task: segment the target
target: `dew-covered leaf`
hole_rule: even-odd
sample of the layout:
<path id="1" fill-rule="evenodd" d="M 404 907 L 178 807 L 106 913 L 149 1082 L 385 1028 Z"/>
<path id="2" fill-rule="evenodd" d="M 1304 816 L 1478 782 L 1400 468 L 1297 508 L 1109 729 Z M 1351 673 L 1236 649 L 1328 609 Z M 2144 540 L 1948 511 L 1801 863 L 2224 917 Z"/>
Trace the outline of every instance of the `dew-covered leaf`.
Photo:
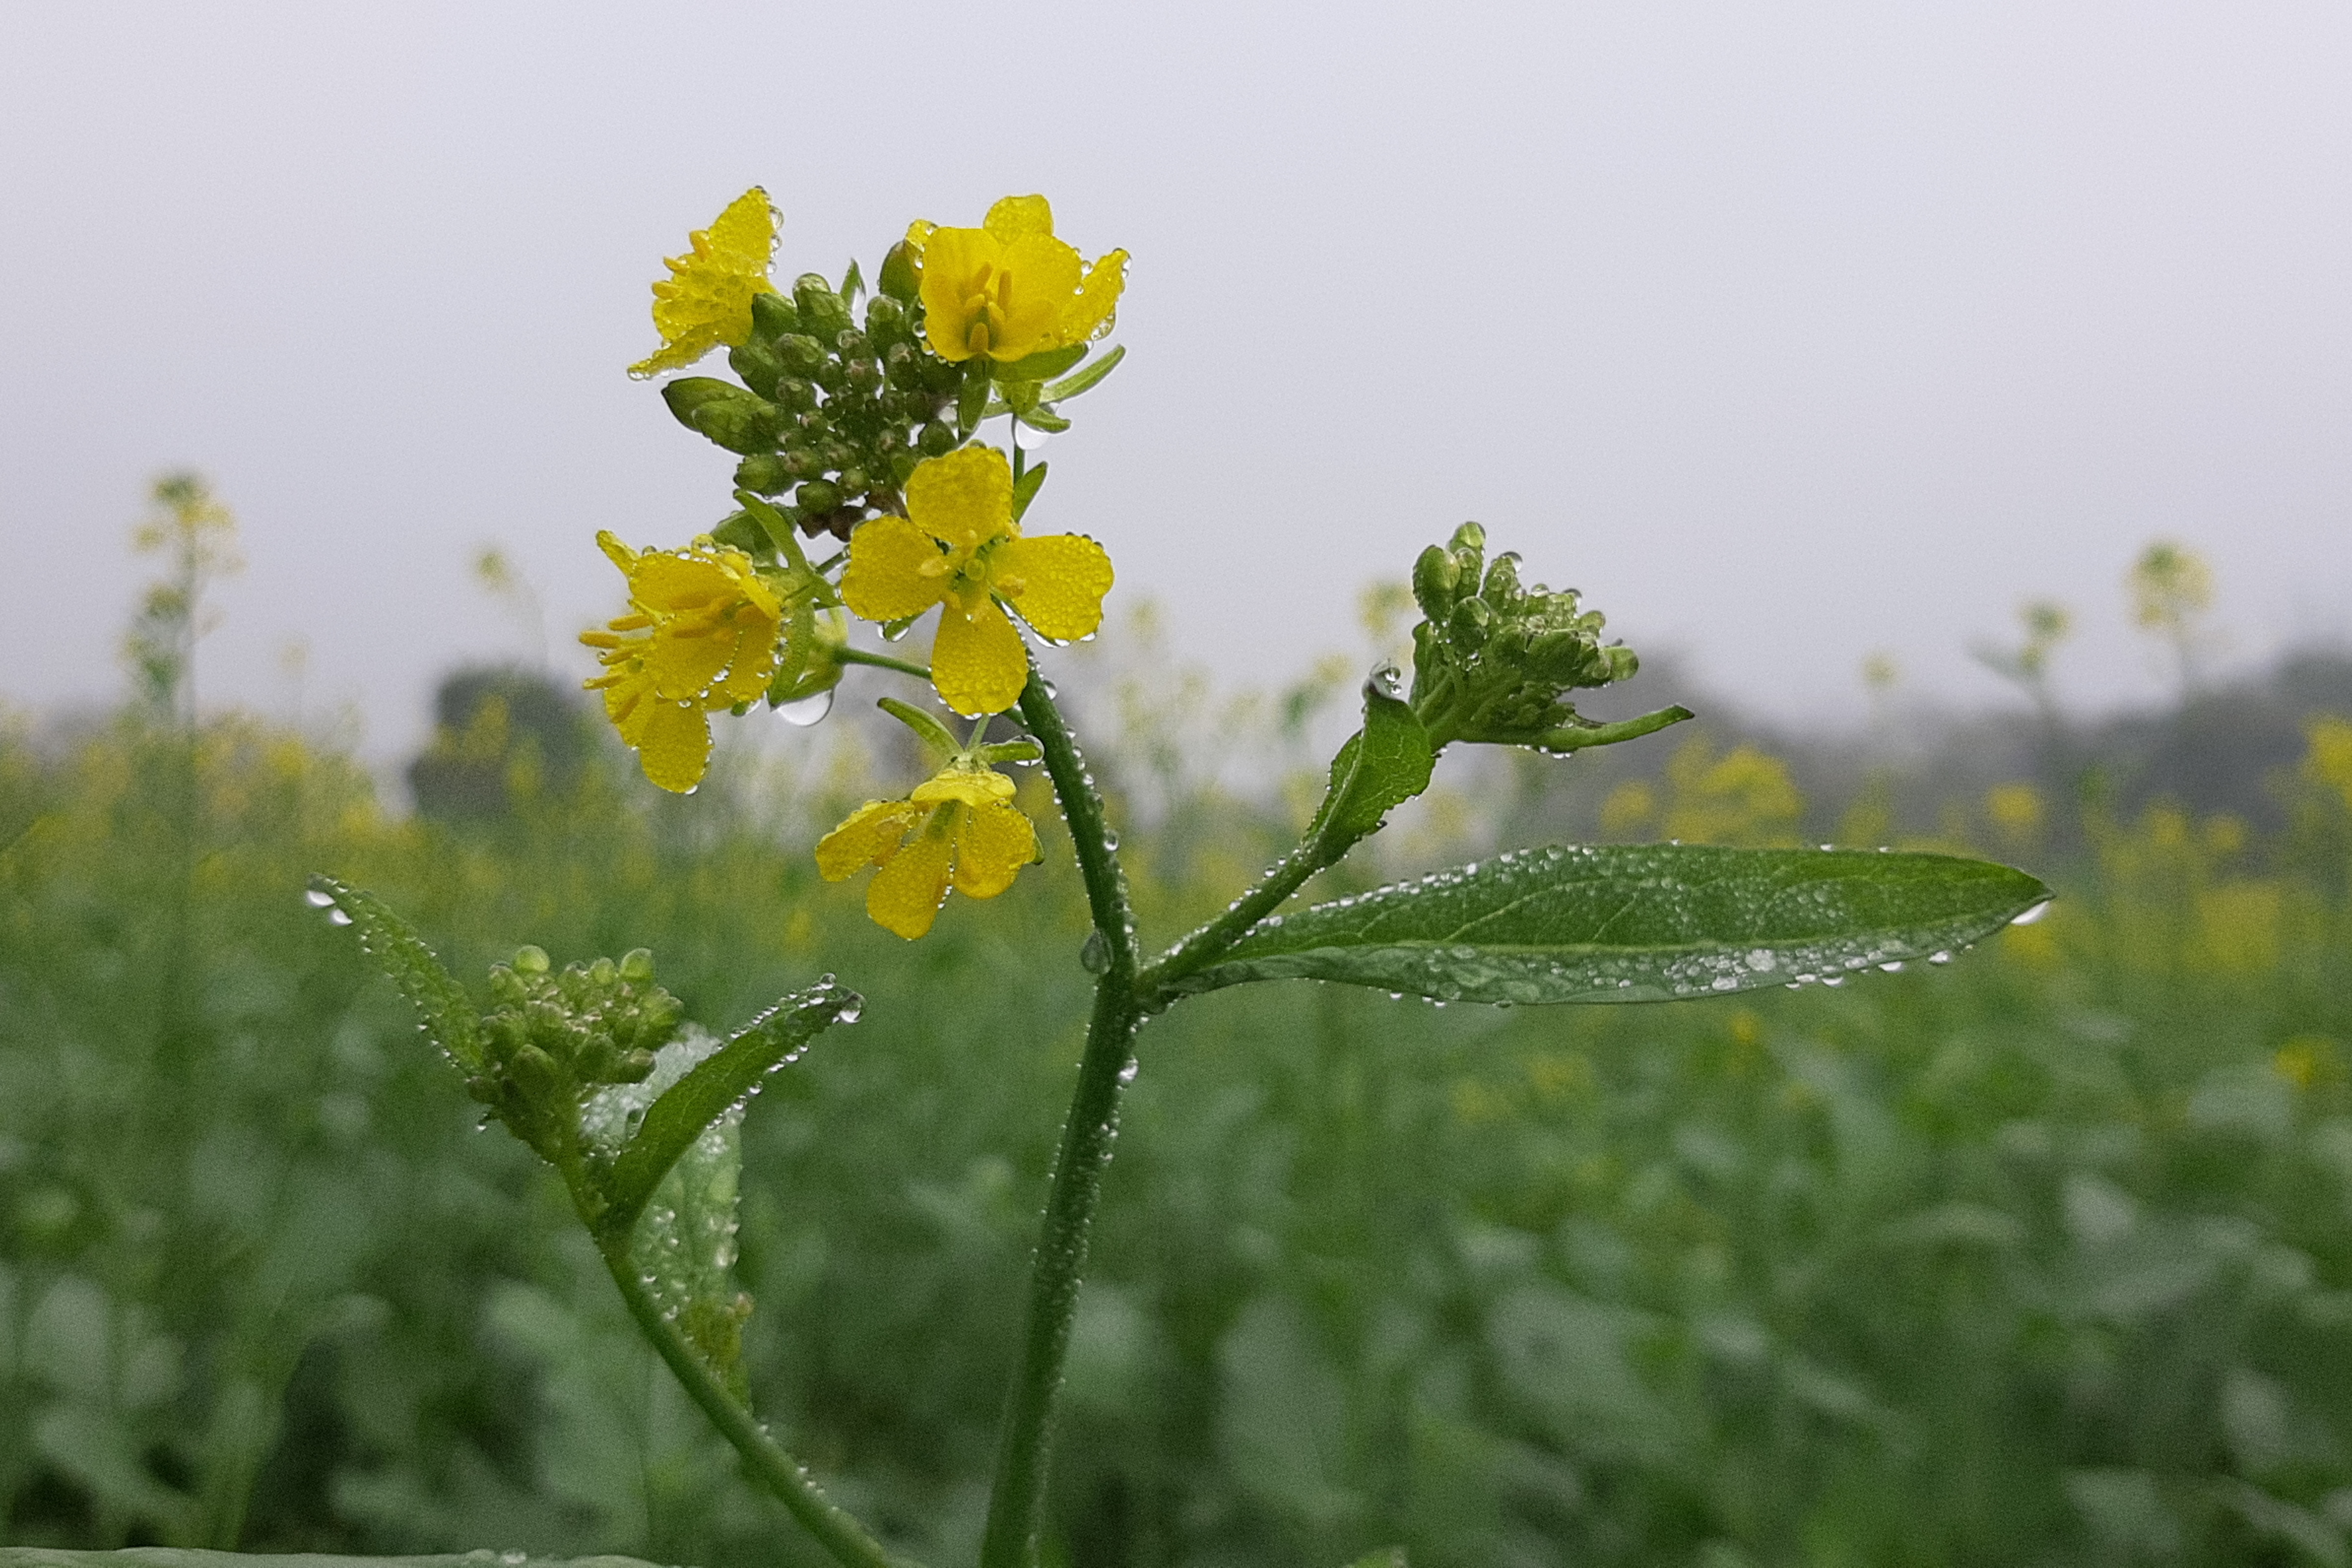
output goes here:
<path id="1" fill-rule="evenodd" d="M 1336 860 L 1347 847 L 1380 828 L 1387 812 L 1426 790 L 1433 772 L 1434 753 L 1427 733 L 1408 703 L 1384 690 L 1377 679 L 1364 683 L 1364 726 L 1343 744 L 1331 764 L 1328 794 L 1308 833 L 1327 861 Z"/>
<path id="2" fill-rule="evenodd" d="M 707 1367 L 740 1400 L 747 1393 L 740 1356 L 741 1328 L 751 1309 L 751 1298 L 735 1284 L 743 1101 L 739 1097 L 693 1131 L 632 1212 L 626 1244 L 630 1263 L 663 1315 L 674 1322 Z M 722 1055 L 730 1045 L 690 1026 L 656 1054 L 656 1069 L 646 1081 L 601 1090 L 583 1107 L 581 1130 L 592 1147 L 615 1147 L 661 1098 Z"/>
<path id="3" fill-rule="evenodd" d="M 837 1021 L 854 1020 L 862 999 L 828 977 L 816 985 L 788 995 L 721 1044 L 710 1039 L 707 1049 L 667 1074 L 661 1068 L 645 1084 L 627 1087 L 625 1110 L 643 1114 L 632 1135 L 613 1140 L 618 1151 L 603 1186 L 609 1205 L 603 1223 L 622 1231 L 635 1221 L 672 1166 L 692 1148 L 704 1130 L 740 1108 L 765 1075 L 796 1059 L 814 1037 Z M 677 1061 L 666 1054 L 656 1060 Z"/>
<path id="4" fill-rule="evenodd" d="M 428 1034 L 466 1072 L 478 1073 L 485 1064 L 478 1016 L 470 998 L 409 924 L 375 896 L 329 876 L 314 875 L 309 883 L 310 900 L 330 915 L 344 915 L 360 939 L 362 949 L 420 1013 Z"/>
<path id="5" fill-rule="evenodd" d="M 1174 990 L 1202 991 L 1255 980 L 1310 976 L 1452 1001 L 1535 1004 L 1660 1001 L 1809 981 L 1948 955 L 2050 899 L 2050 890 L 2030 875 L 1996 864 L 1932 854 L 1649 845 L 1531 848 L 1264 921 L 1214 964 L 1173 983 Z"/>

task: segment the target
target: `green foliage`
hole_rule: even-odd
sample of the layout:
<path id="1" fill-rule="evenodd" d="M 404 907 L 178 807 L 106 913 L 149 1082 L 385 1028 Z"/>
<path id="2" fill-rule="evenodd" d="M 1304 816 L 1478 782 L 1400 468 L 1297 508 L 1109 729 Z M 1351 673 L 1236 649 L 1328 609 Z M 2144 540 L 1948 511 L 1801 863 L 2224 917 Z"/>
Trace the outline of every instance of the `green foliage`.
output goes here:
<path id="1" fill-rule="evenodd" d="M 1344 743 L 1331 763 L 1327 796 L 1306 837 L 1324 862 L 1336 861 L 1349 847 L 1381 828 L 1389 811 L 1426 791 L 1433 775 L 1435 755 L 1427 732 L 1409 704 L 1382 689 L 1377 679 L 1364 685 L 1365 723 Z"/>
<path id="2" fill-rule="evenodd" d="M 1216 963 L 1175 984 L 1182 991 L 1210 990 L 1254 980 L 1308 977 L 1404 992 L 1444 1001 L 1533 1004 L 1654 1001 L 1843 978 L 1853 972 L 1950 955 L 2051 898 L 2036 879 L 1988 862 L 1927 854 L 1753 850 L 1657 844 L 1507 850 L 1491 859 L 1265 920 Z"/>
<path id="3" fill-rule="evenodd" d="M 1146 1034 L 1076 1332 L 1048 1552 L 1076 1565 L 1329 1567 L 1402 1542 L 1421 1568 L 1561 1564 L 2297 1563 L 2342 1538 L 2352 1484 L 2352 807 L 2336 742 L 2312 754 L 2291 837 L 2248 837 L 2209 816 L 2042 810 L 2089 843 L 2044 921 L 2006 931 L 1950 968 L 1656 1008 L 1440 1010 L 1344 986 L 1251 986 L 1197 999 Z M 667 985 L 711 1033 L 836 968 L 874 995 L 854 1041 L 772 1077 L 743 1121 L 731 1277 L 688 1284 L 720 1310 L 748 1291 L 738 1365 L 763 1416 L 902 1547 L 934 1563 L 968 1561 L 1087 976 L 1074 960 L 1087 928 L 1065 843 L 1016 897 L 949 910 L 921 945 L 875 931 L 776 824 L 831 819 L 868 793 L 854 773 L 772 797 L 715 781 L 683 809 L 599 765 L 559 798 L 521 791 L 499 825 L 394 818 L 348 759 L 245 721 L 186 736 L 133 722 L 48 748 L 0 737 L 0 1506 L 12 1543 L 169 1541 L 257 1550 L 608 1552 L 724 1568 L 814 1562 L 638 1340 L 556 1182 L 509 1139 L 473 1132 L 480 1110 L 300 889 L 315 866 L 382 891 L 467 976 L 535 940 L 563 963 L 652 946 Z M 1301 818 L 1153 783 L 1149 756 L 1093 747 L 1150 924 L 1212 912 Z M 1472 854 L 1401 821 L 1389 860 L 1329 871 L 1326 900 Z M 679 1184 L 711 1238 L 724 1194 Z M 1975 819 L 1993 849 L 2034 818 Z"/>

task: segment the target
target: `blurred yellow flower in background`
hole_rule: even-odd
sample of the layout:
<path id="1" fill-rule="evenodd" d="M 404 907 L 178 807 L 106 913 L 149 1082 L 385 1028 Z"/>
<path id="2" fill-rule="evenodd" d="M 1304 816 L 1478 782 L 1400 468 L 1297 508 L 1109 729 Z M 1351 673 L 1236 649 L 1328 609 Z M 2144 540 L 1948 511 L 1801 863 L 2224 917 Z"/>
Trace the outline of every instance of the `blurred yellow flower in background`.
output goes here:
<path id="1" fill-rule="evenodd" d="M 930 344 L 939 356 L 955 363 L 981 356 L 1000 363 L 1016 361 L 1035 353 L 1083 342 L 1108 328 L 1123 288 L 1127 252 L 1113 249 L 1088 267 L 1076 249 L 1054 236 L 1050 205 L 1043 195 L 1006 196 L 992 206 L 981 228 L 941 227 L 920 220 L 909 227 L 906 249 L 920 270 L 920 291 Z"/>
<path id="2" fill-rule="evenodd" d="M 1023 538 L 1013 516 L 1013 480 L 1007 458 L 992 447 L 968 447 L 919 466 L 906 487 L 907 517 L 880 516 L 859 525 L 840 584 L 843 600 L 855 614 L 879 622 L 901 621 L 945 605 L 930 658 L 934 686 L 947 705 L 964 715 L 1001 712 L 1016 702 L 1027 679 L 1027 650 L 1000 601 L 1007 602 L 1032 626 L 1049 638 L 1066 641 L 1092 634 L 1100 624 L 1102 601 L 1114 582 L 1111 562 L 1100 544 L 1080 534 Z"/>
<path id="3" fill-rule="evenodd" d="M 691 232 L 688 254 L 665 259 L 672 278 L 653 283 L 653 319 L 664 344 L 656 353 L 630 367 L 630 374 L 642 378 L 691 364 L 717 346 L 742 344 L 752 332 L 751 300 L 757 293 L 775 291 L 767 275 L 776 237 L 776 216 L 762 187 L 753 187 L 731 203 L 707 229 Z"/>
<path id="4" fill-rule="evenodd" d="M 782 604 L 741 552 L 700 542 L 685 550 L 636 552 L 604 531 L 597 542 L 628 579 L 631 610 L 602 629 L 581 633 L 581 642 L 597 649 L 606 672 L 585 684 L 604 692 L 606 712 L 625 743 L 636 751 L 647 779 L 662 788 L 681 794 L 695 788 L 706 772 L 711 742 L 706 710 L 751 701 L 761 694 L 774 668 Z"/>
<path id="5" fill-rule="evenodd" d="M 1011 777 L 968 758 L 957 758 L 902 801 L 868 801 L 817 843 L 815 854 L 821 874 L 828 880 L 842 881 L 870 864 L 879 868 L 868 889 L 867 910 L 876 922 L 908 941 L 929 931 L 950 889 L 975 899 L 992 899 L 1011 886 L 1019 869 L 1038 858 L 1034 830 L 1028 817 L 1010 803 L 1016 788 Z"/>

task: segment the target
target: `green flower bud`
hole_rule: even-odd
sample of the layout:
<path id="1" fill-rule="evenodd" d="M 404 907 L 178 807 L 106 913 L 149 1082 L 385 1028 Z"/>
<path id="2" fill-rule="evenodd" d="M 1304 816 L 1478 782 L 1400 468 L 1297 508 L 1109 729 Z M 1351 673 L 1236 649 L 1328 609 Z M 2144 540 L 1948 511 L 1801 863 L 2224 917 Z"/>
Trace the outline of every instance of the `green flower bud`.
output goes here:
<path id="1" fill-rule="evenodd" d="M 656 1058 L 652 1052 L 640 1048 L 625 1053 L 614 1065 L 611 1081 L 623 1084 L 630 1084 L 641 1082 L 652 1074 L 656 1065 Z"/>
<path id="2" fill-rule="evenodd" d="M 767 341 L 754 337 L 730 350 L 728 358 L 730 366 L 747 387 L 766 398 L 772 397 L 777 382 L 787 371 L 780 353 Z"/>
<path id="3" fill-rule="evenodd" d="M 882 369 L 877 363 L 869 359 L 860 359 L 849 363 L 845 374 L 850 386 L 861 392 L 870 394 L 879 389 L 884 380 Z"/>
<path id="4" fill-rule="evenodd" d="M 815 367 L 810 374 L 810 379 L 828 394 L 839 394 L 847 384 L 847 370 L 840 362 L 829 359 Z"/>
<path id="5" fill-rule="evenodd" d="M 882 295 L 905 304 L 912 305 L 919 296 L 919 275 L 911 252 L 903 239 L 893 245 L 887 253 L 879 269 L 878 286 Z"/>
<path id="6" fill-rule="evenodd" d="M 1432 621 L 1443 620 L 1450 612 L 1460 579 L 1459 566 L 1453 555 L 1440 546 L 1433 545 L 1424 549 L 1417 559 L 1412 572 L 1412 586 L 1415 598 L 1424 616 Z"/>
<path id="7" fill-rule="evenodd" d="M 563 1074 L 552 1058 L 536 1045 L 529 1045 L 517 1052 L 509 1066 L 510 1079 L 529 1101 L 542 1103 L 554 1098 L 562 1085 Z"/>
<path id="8" fill-rule="evenodd" d="M 783 376 L 776 384 L 772 400 L 778 406 L 791 412 L 799 413 L 814 410 L 818 405 L 817 389 L 808 381 L 793 376 Z"/>
<path id="9" fill-rule="evenodd" d="M 904 451 L 894 454 L 889 460 L 889 468 L 894 486 L 902 489 L 922 460 L 920 455 L 913 451 Z"/>
<path id="10" fill-rule="evenodd" d="M 803 274 L 794 281 L 793 294 L 803 330 L 822 342 L 831 342 L 840 332 L 854 326 L 849 307 L 820 274 Z"/>
<path id="11" fill-rule="evenodd" d="M 551 961 L 544 950 L 535 945 L 525 945 L 518 950 L 512 961 L 512 970 L 520 974 L 538 976 L 545 975 L 551 968 Z"/>
<path id="12" fill-rule="evenodd" d="M 868 302 L 866 316 L 866 332 L 877 344 L 904 346 L 908 334 L 906 307 L 898 300 L 883 292 Z"/>
<path id="13" fill-rule="evenodd" d="M 776 454 L 758 454 L 745 458 L 736 468 L 735 480 L 738 487 L 756 494 L 772 496 L 781 494 L 790 488 L 793 476 L 784 458 Z"/>
<path id="14" fill-rule="evenodd" d="M 804 510 L 813 513 L 829 512 L 841 504 L 842 493 L 838 487 L 824 479 L 811 479 L 801 484 L 795 494 L 795 503 Z"/>
<path id="15" fill-rule="evenodd" d="M 788 297 L 772 290 L 763 290 L 752 295 L 751 309 L 754 331 L 761 336 L 772 342 L 786 334 L 801 331 L 799 313 L 793 303 Z"/>
<path id="16" fill-rule="evenodd" d="M 837 335 L 835 342 L 838 356 L 845 363 L 874 357 L 866 336 L 853 328 L 843 331 Z"/>
<path id="17" fill-rule="evenodd" d="M 653 980 L 655 973 L 654 957 L 649 949 L 641 947 L 626 952 L 620 961 L 619 971 L 623 979 L 634 984 L 643 984 Z"/>
<path id="18" fill-rule="evenodd" d="M 593 961 L 587 970 L 588 976 L 598 987 L 608 987 L 614 984 L 618 976 L 617 967 L 611 958 L 600 956 Z"/>
<path id="19" fill-rule="evenodd" d="M 919 438 L 919 446 L 924 455 L 931 457 L 941 456 L 954 449 L 958 443 L 957 434 L 953 428 L 945 423 L 934 420 L 924 426 Z"/>
<path id="20" fill-rule="evenodd" d="M 1521 598 L 1517 573 L 1518 556 L 1514 552 L 1506 552 L 1496 557 L 1487 570 L 1482 597 L 1497 612 L 1509 611 Z"/>
<path id="21" fill-rule="evenodd" d="M 660 390 L 665 402 L 678 421 L 725 448 L 745 455 L 773 449 L 778 428 L 778 411 L 753 393 L 712 377 L 683 377 L 666 384 Z"/>
<path id="22" fill-rule="evenodd" d="M 792 477 L 797 479 L 812 479 L 820 475 L 824 469 L 821 453 L 807 444 L 788 447 L 783 454 L 784 462 Z"/>
<path id="23" fill-rule="evenodd" d="M 923 355 L 920 361 L 922 368 L 922 384 L 926 390 L 943 396 L 956 393 L 962 384 L 963 374 L 961 365 L 940 359 L 934 355 Z"/>
<path id="24" fill-rule="evenodd" d="M 793 372 L 803 376 L 807 376 L 830 357 L 824 346 L 814 336 L 804 333 L 792 333 L 780 338 L 776 344 L 776 350 L 782 363 Z"/>

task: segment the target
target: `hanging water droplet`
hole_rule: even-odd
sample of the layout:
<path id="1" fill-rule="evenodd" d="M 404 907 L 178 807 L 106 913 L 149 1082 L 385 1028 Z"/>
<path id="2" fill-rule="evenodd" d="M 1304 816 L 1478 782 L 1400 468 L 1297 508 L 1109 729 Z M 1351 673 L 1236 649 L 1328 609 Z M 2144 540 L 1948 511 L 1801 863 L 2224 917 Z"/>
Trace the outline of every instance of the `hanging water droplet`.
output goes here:
<path id="1" fill-rule="evenodd" d="M 1109 957 L 1107 940 L 1099 928 L 1090 931 L 1081 950 L 1080 960 L 1082 967 L 1089 973 L 1098 974 L 1107 971 L 1109 965 Z"/>
<path id="2" fill-rule="evenodd" d="M 1951 962 L 1953 955 L 1948 951 L 1939 951 L 1929 955 L 1929 963 L 1938 964 L 1945 964 Z"/>
<path id="3" fill-rule="evenodd" d="M 2051 900 L 2044 900 L 2015 916 L 2011 924 L 2017 926 L 2026 926 L 2036 922 L 2044 917 L 2051 906 Z"/>
<path id="4" fill-rule="evenodd" d="M 801 727 L 814 726 L 828 715 L 833 705 L 835 691 L 829 688 L 814 695 L 778 705 L 774 710 L 777 716 L 787 723 Z"/>
<path id="5" fill-rule="evenodd" d="M 1034 452 L 1043 447 L 1054 433 L 1034 427 L 1024 423 L 1016 422 L 1014 438 L 1016 446 L 1024 452 Z"/>
<path id="6" fill-rule="evenodd" d="M 353 923 L 353 918 L 339 906 L 330 906 L 326 911 L 331 923 L 340 926 L 348 926 Z"/>
<path id="7" fill-rule="evenodd" d="M 837 1016 L 838 1021 L 844 1024 L 856 1024 L 862 1015 L 862 1005 L 858 1004 L 852 1004 L 842 1008 Z"/>
<path id="8" fill-rule="evenodd" d="M 1905 967 L 1905 961 L 1895 960 L 1881 963 L 1878 966 L 1882 971 L 1889 973 L 1900 973 Z"/>
<path id="9" fill-rule="evenodd" d="M 1842 974 L 1824 975 L 1821 982 L 1825 985 L 1831 987 L 1839 987 L 1844 985 L 1847 977 Z"/>
<path id="10" fill-rule="evenodd" d="M 335 903 L 335 896 L 321 889 L 313 889 L 307 891 L 304 896 L 307 902 L 313 907 L 323 910 L 332 907 Z"/>

